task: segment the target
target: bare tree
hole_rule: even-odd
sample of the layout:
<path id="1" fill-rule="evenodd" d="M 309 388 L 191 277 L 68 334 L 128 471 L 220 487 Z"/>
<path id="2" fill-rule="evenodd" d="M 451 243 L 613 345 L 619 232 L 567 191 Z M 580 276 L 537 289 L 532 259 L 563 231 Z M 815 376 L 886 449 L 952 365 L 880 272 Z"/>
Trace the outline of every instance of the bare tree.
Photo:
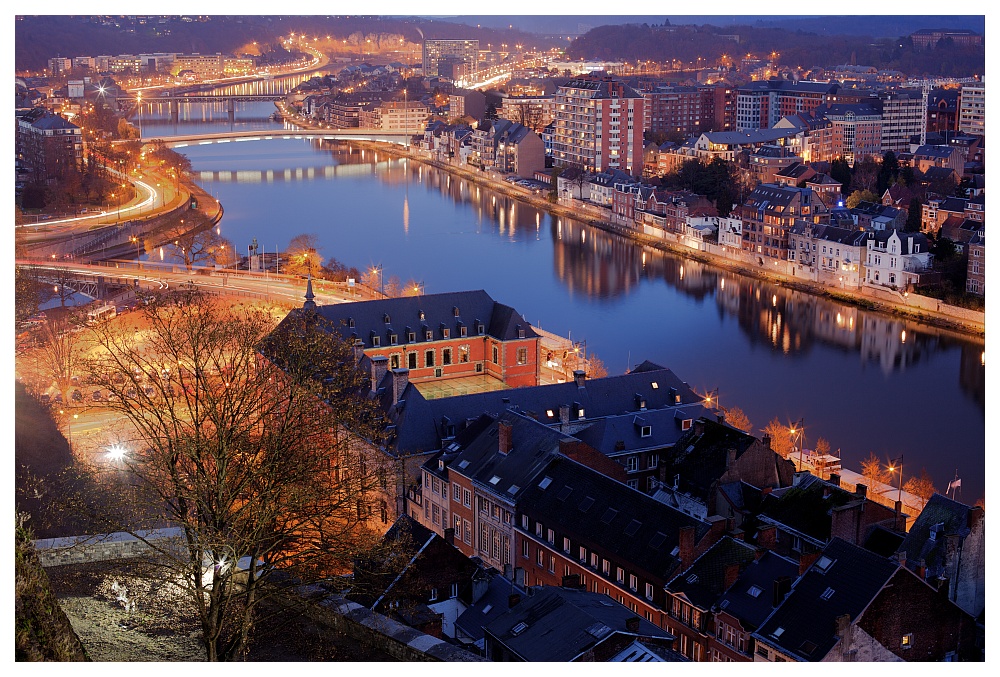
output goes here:
<path id="1" fill-rule="evenodd" d="M 69 393 L 73 386 L 72 378 L 80 373 L 84 366 L 84 348 L 78 324 L 67 316 L 47 320 L 41 329 L 41 345 L 37 352 L 38 360 L 41 373 L 53 383 L 61 395 L 64 403 L 69 403 Z"/>
<path id="2" fill-rule="evenodd" d="M 890 474 L 874 452 L 870 452 L 869 456 L 861 462 L 862 471 L 862 475 L 869 481 L 871 489 L 875 490 L 877 485 L 889 483 L 891 479 Z"/>
<path id="3" fill-rule="evenodd" d="M 368 379 L 357 370 L 352 350 L 313 310 L 295 310 L 273 330 L 273 320 L 260 310 L 243 306 L 227 307 L 191 288 L 152 298 L 141 314 L 144 331 L 114 331 L 110 325 L 96 328 L 98 354 L 89 364 L 93 380 L 112 394 L 108 405 L 132 425 L 136 436 L 119 450 L 123 490 L 105 496 L 108 524 L 143 537 L 139 530 L 154 524 L 176 526 L 182 535 L 172 548 L 149 539 L 164 579 L 180 586 L 197 608 L 208 661 L 237 660 L 244 656 L 254 628 L 268 610 L 262 603 L 277 592 L 277 576 L 308 582 L 349 572 L 355 554 L 371 547 L 379 535 L 369 522 L 374 509 L 382 503 L 388 470 L 379 450 L 384 427 L 380 409 L 367 397 Z"/>
<path id="4" fill-rule="evenodd" d="M 929 474 L 925 468 L 921 468 L 920 476 L 911 476 L 903 485 L 903 490 L 920 498 L 921 500 L 921 510 L 925 506 L 927 502 L 936 491 L 932 480 Z"/>
<path id="5" fill-rule="evenodd" d="M 220 235 L 218 229 L 211 227 L 211 223 L 205 222 L 186 229 L 182 226 L 178 226 L 164 244 L 173 255 L 180 257 L 183 261 L 186 269 L 189 273 L 195 265 L 210 263 L 226 264 L 235 260 L 237 256 L 233 244 L 228 240 Z M 143 245 L 147 254 L 151 253 L 155 246 L 144 240 Z"/>
<path id="6" fill-rule="evenodd" d="M 790 431 L 788 426 L 780 424 L 776 416 L 762 431 L 771 437 L 771 449 L 786 459 L 792 451 L 794 445 Z"/>
<path id="7" fill-rule="evenodd" d="M 305 275 L 309 272 L 321 270 L 323 259 L 318 253 L 318 236 L 314 234 L 300 234 L 291 239 L 285 255 L 287 262 L 284 269 L 290 274 Z"/>
<path id="8" fill-rule="evenodd" d="M 748 433 L 752 430 L 753 426 L 748 417 L 742 409 L 735 406 L 725 410 L 725 422 L 738 429 Z"/>
<path id="9" fill-rule="evenodd" d="M 822 437 L 818 437 L 815 446 L 815 452 L 820 455 L 824 455 L 830 453 L 830 445 L 828 441 Z"/>
<path id="10" fill-rule="evenodd" d="M 603 378 L 608 376 L 608 372 L 605 363 L 600 359 L 596 353 L 592 352 L 586 357 L 587 371 L 586 377 L 591 379 L 596 378 Z"/>

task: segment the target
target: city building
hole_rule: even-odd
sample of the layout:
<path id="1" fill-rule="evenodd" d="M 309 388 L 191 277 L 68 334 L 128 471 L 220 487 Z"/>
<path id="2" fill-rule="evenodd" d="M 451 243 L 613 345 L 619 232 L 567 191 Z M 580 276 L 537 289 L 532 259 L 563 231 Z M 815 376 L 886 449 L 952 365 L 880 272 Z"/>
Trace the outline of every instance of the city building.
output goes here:
<path id="1" fill-rule="evenodd" d="M 552 156 L 556 167 L 578 167 L 586 171 L 603 171 L 609 169 L 620 169 L 635 175 L 641 174 L 643 167 L 643 138 L 644 100 L 641 94 L 609 76 L 587 76 L 573 79 L 558 87 L 554 97 L 555 112 Z"/>
<path id="2" fill-rule="evenodd" d="M 834 155 L 845 159 L 852 164 L 858 161 L 882 156 L 883 121 L 881 111 L 868 103 L 850 104 L 838 104 L 825 105 L 816 108 L 814 112 L 817 117 L 824 117 L 833 123 L 834 128 L 839 130 L 840 147 L 834 149 Z"/>
<path id="3" fill-rule="evenodd" d="M 984 82 L 964 85 L 961 90 L 958 107 L 958 130 L 965 133 L 978 136 L 985 136 L 985 109 L 986 99 Z"/>
<path id="4" fill-rule="evenodd" d="M 881 129 L 881 154 L 891 151 L 897 154 L 909 151 L 910 138 L 916 136 L 923 143 L 926 137 L 927 124 L 928 94 L 925 90 L 896 88 L 883 90 L 877 93 L 876 104 L 881 113 L 882 120 Z"/>
<path id="5" fill-rule="evenodd" d="M 968 247 L 968 258 L 966 291 L 980 296 L 985 296 L 985 235 L 981 232 L 970 240 Z"/>
<path id="6" fill-rule="evenodd" d="M 946 588 L 948 599 L 977 618 L 985 609 L 985 527 L 984 510 L 981 506 L 970 507 L 935 492 L 930 498 L 906 535 L 897 552 L 900 562 L 922 579 L 937 588 Z"/>
<path id="7" fill-rule="evenodd" d="M 82 132 L 81 128 L 62 117 L 50 112 L 43 108 L 35 108 L 17 117 L 17 159 L 32 181 L 39 184 L 50 183 L 64 177 L 69 173 L 78 171 L 82 168 L 83 148 Z"/>
<path id="8" fill-rule="evenodd" d="M 460 40 L 442 39 L 432 39 L 423 41 L 422 56 L 423 77 L 445 76 L 454 79 L 461 76 L 475 75 L 478 71 L 479 53 L 479 41 L 472 39 Z M 461 73 L 457 76 L 454 71 L 455 64 L 461 66 Z M 446 74 L 445 70 L 452 71 Z"/>
<path id="9" fill-rule="evenodd" d="M 838 288 L 858 289 L 865 278 L 864 263 L 867 257 L 867 233 L 859 229 L 815 224 L 800 220 L 789 231 L 790 258 L 801 270 L 793 267 L 793 275 L 803 275 L 815 281 Z"/>
<path id="10" fill-rule="evenodd" d="M 221 53 L 201 55 L 196 53 L 192 54 L 176 55 L 171 67 L 174 74 L 184 71 L 191 71 L 197 79 L 208 79 L 221 77 L 224 73 L 225 59 Z"/>
<path id="11" fill-rule="evenodd" d="M 469 377 L 494 382 L 497 387 L 513 387 L 539 384 L 539 338 L 527 321 L 512 308 L 494 301 L 484 290 L 413 296 L 321 306 L 316 310 L 331 330 L 356 343 L 380 370 L 372 383 L 380 384 L 387 370 L 408 369 L 407 382 L 417 384 Z"/>
<path id="12" fill-rule="evenodd" d="M 827 97 L 838 92 L 840 88 L 839 83 L 828 83 L 771 79 L 763 81 L 754 81 L 737 89 L 736 108 L 736 131 L 748 131 L 772 128 L 783 117 L 800 113 L 811 113 L 827 101 Z"/>
<path id="13" fill-rule="evenodd" d="M 788 595 L 752 635 L 755 642 L 754 661 L 830 662 L 983 660 L 981 647 L 977 646 L 975 619 L 910 571 L 896 562 L 835 537 L 809 569 L 794 582 Z"/>
<path id="14" fill-rule="evenodd" d="M 983 36 L 970 30 L 958 29 L 921 29 L 909 35 L 915 48 L 924 49 L 936 46 L 939 41 L 946 38 L 951 40 L 955 45 L 965 47 L 983 45 Z"/>
<path id="15" fill-rule="evenodd" d="M 926 132 L 954 131 L 958 129 L 958 101 L 960 93 L 959 89 L 933 89 L 928 94 Z"/>
<path id="16" fill-rule="evenodd" d="M 674 637 L 602 595 L 563 586 L 530 587 L 526 596 L 510 595 L 507 612 L 484 628 L 487 659 L 498 662 L 620 662 L 659 662 L 684 660 L 673 651 Z"/>
<path id="17" fill-rule="evenodd" d="M 360 107 L 358 114 L 358 126 L 367 129 L 378 129 L 388 132 L 398 132 L 422 135 L 429 115 L 429 108 L 420 101 L 387 101 Z"/>
<path id="18" fill-rule="evenodd" d="M 762 264 L 764 257 L 783 260 L 790 258 L 788 233 L 797 220 L 806 220 L 821 224 L 828 218 L 826 206 L 811 189 L 790 188 L 772 184 L 762 184 L 754 189 L 740 208 L 739 215 L 743 223 L 743 249 L 758 255 Z"/>
<path id="19" fill-rule="evenodd" d="M 687 134 L 697 134 L 719 128 L 715 124 L 716 87 L 700 86 L 678 86 L 658 85 L 647 91 L 643 91 L 644 103 L 644 127 L 649 132 L 669 132 Z"/>
<path id="20" fill-rule="evenodd" d="M 948 219 L 957 216 L 963 220 L 984 221 L 984 210 L 985 202 L 984 195 L 969 199 L 953 197 L 937 198 L 930 199 L 922 205 L 921 218 L 921 232 L 936 235 Z"/>

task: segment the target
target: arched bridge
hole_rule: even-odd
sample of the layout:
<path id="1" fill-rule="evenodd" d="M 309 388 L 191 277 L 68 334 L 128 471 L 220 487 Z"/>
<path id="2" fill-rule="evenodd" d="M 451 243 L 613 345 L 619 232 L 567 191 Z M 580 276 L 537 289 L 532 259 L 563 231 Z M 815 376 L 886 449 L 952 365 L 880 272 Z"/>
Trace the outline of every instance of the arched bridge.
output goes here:
<path id="1" fill-rule="evenodd" d="M 407 139 L 420 132 L 415 129 L 409 133 L 361 128 L 350 128 L 335 130 L 289 130 L 285 131 L 265 130 L 252 130 L 193 134 L 164 137 L 144 137 L 139 140 L 144 143 L 159 141 L 170 147 L 182 147 L 190 145 L 199 145 L 267 139 L 308 139 L 313 138 L 331 140 L 363 140 L 405 144 Z"/>

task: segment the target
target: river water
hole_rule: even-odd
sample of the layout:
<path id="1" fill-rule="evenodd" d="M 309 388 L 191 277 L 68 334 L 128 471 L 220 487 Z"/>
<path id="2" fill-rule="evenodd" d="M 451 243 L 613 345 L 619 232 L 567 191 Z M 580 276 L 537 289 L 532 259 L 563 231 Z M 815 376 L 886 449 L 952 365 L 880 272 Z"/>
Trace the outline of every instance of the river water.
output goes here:
<path id="1" fill-rule="evenodd" d="M 984 496 L 985 452 L 985 346 L 982 340 L 821 299 L 636 245 L 628 240 L 568 219 L 561 219 L 419 163 L 341 144 L 288 138 L 179 147 L 191 159 L 198 183 L 225 205 L 222 233 L 243 251 L 254 237 L 265 251 L 283 250 L 296 234 L 316 234 L 322 255 L 361 269 L 382 264 L 386 277 L 420 284 L 427 293 L 480 289 L 522 313 L 532 324 L 582 342 L 616 374 L 647 360 L 669 367 L 701 394 L 717 388 L 723 407 L 741 406 L 758 430 L 776 416 L 785 425 L 804 418 L 807 449 L 823 436 L 848 467 L 860 471 L 860 461 L 873 452 L 884 460 L 904 456 L 904 479 L 926 469 L 941 494 L 957 473 L 963 484 L 957 499 L 969 504 Z M 176 122 L 163 107 L 143 108 L 144 137 L 246 129 L 282 129 L 282 124 L 268 120 L 274 104 L 240 104 L 231 118 L 223 106 L 184 105 Z"/>

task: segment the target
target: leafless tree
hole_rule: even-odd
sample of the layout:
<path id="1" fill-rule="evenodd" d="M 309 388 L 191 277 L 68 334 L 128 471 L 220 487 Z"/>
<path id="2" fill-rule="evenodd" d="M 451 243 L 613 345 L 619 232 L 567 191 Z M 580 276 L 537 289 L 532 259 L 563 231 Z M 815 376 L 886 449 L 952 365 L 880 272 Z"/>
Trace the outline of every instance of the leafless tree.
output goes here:
<path id="1" fill-rule="evenodd" d="M 920 476 L 911 476 L 903 485 L 903 490 L 921 499 L 921 510 L 925 506 L 927 502 L 936 491 L 932 480 L 929 474 L 925 468 L 921 468 Z"/>
<path id="2" fill-rule="evenodd" d="M 391 471 L 380 451 L 385 423 L 376 404 L 367 398 L 368 380 L 356 368 L 352 350 L 313 310 L 295 310 L 275 328 L 269 315 L 252 307 L 227 306 L 192 289 L 183 289 L 153 298 L 141 313 L 142 332 L 102 325 L 95 330 L 98 355 L 88 362 L 92 379 L 111 394 L 109 406 L 134 428 L 134 438 L 123 445 L 114 463 L 125 479 L 119 492 L 107 491 L 103 503 L 108 526 L 146 537 L 139 531 L 153 525 L 178 527 L 182 535 L 172 548 L 149 539 L 164 579 L 181 587 L 197 607 L 208 661 L 242 659 L 256 625 L 265 617 L 279 577 L 306 582 L 349 572 L 355 555 L 376 543 L 379 531 L 371 525 L 373 510 L 385 505 L 383 488 Z"/>
<path id="3" fill-rule="evenodd" d="M 748 417 L 742 409 L 735 406 L 725 410 L 725 422 L 738 429 L 748 433 L 752 430 L 753 426 Z"/>
<path id="4" fill-rule="evenodd" d="M 878 485 L 889 483 L 891 479 L 890 474 L 875 453 L 871 452 L 869 456 L 861 462 L 862 474 L 870 484 L 870 488 L 875 490 Z"/>
<path id="5" fill-rule="evenodd" d="M 309 272 L 315 273 L 321 269 L 324 259 L 318 254 L 319 242 L 318 236 L 314 234 L 300 234 L 291 239 L 285 254 L 286 263 L 284 269 L 288 274 L 305 275 Z"/>
<path id="6" fill-rule="evenodd" d="M 782 425 L 775 416 L 762 431 L 771 437 L 771 449 L 786 459 L 791 453 L 794 445 L 792 436 L 787 425 Z"/>

